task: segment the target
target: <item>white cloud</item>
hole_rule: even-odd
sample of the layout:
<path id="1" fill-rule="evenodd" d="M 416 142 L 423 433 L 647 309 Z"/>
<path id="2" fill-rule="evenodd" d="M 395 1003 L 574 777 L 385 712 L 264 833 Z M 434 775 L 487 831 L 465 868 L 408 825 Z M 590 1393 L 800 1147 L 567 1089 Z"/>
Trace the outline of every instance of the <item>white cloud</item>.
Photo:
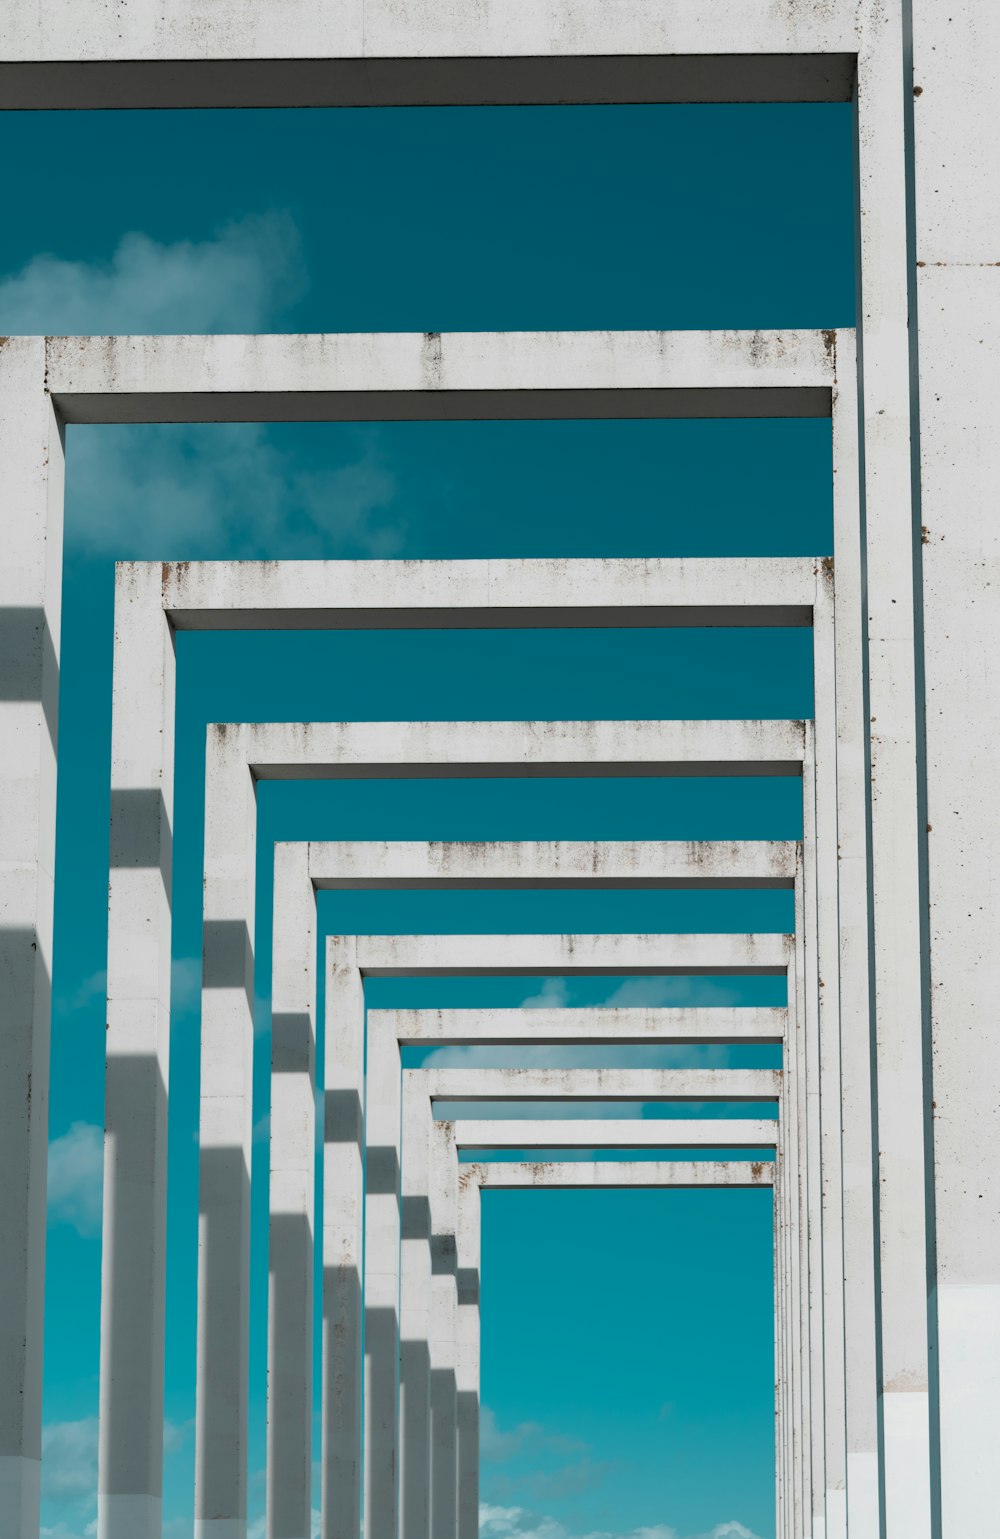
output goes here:
<path id="1" fill-rule="evenodd" d="M 568 1003 L 568 984 L 566 979 L 559 977 L 551 977 L 545 979 L 540 988 L 533 994 L 527 996 L 521 1002 L 523 1007 L 534 1007 L 549 1008 L 566 1007 Z"/>
<path id="2" fill-rule="evenodd" d="M 671 1525 L 655 1524 L 616 1533 L 609 1531 L 595 1531 L 578 1536 L 556 1519 L 538 1514 L 518 1506 L 507 1507 L 482 1503 L 480 1507 L 479 1539 L 682 1539 L 681 1532 Z M 704 1534 L 688 1536 L 688 1539 L 760 1539 L 754 1532 L 738 1521 L 725 1521 Z"/>
<path id="3" fill-rule="evenodd" d="M 70 1223 L 83 1238 L 99 1234 L 101 1226 L 103 1181 L 103 1129 L 99 1126 L 76 1120 L 67 1132 L 50 1143 L 48 1154 L 48 1210 L 50 1219 Z M 82 1426 L 82 1423 L 65 1423 L 64 1426 Z"/>
<path id="4" fill-rule="evenodd" d="M 738 1005 L 743 1001 L 739 987 L 705 978 L 665 977 L 650 977 L 628 978 L 610 994 L 606 1002 L 611 1007 L 650 1007 L 690 1005 L 712 1007 Z"/>
<path id="5" fill-rule="evenodd" d="M 45 1499 L 62 1504 L 75 1502 L 92 1497 L 96 1490 L 97 1464 L 98 1421 L 94 1417 L 73 1421 L 65 1421 L 46 1425 L 42 1435 L 42 1489 Z"/>
<path id="6" fill-rule="evenodd" d="M 42 1499 L 58 1507 L 76 1507 L 76 1515 L 41 1529 L 42 1539 L 79 1539 L 80 1534 L 91 1535 L 96 1532 L 96 1520 L 92 1515 L 95 1509 L 97 1485 L 98 1418 L 89 1418 L 51 1423 L 42 1428 Z M 164 1454 L 169 1456 L 184 1443 L 193 1426 L 192 1422 L 177 1424 L 167 1419 L 164 1425 Z M 164 1525 L 164 1539 L 172 1539 L 170 1525 Z"/>
<path id="7" fill-rule="evenodd" d="M 312 558 L 395 555 L 403 543 L 404 523 L 396 503 L 397 479 L 383 457 L 377 428 L 358 427 L 344 441 L 349 455 L 342 462 L 309 469 L 291 444 L 282 443 L 279 431 L 260 423 L 108 426 L 70 429 L 68 448 L 67 542 L 70 548 L 125 559 L 195 559 L 201 556 Z"/>
<path id="8" fill-rule="evenodd" d="M 506 1460 L 524 1452 L 551 1451 L 574 1453 L 585 1451 L 586 1445 L 576 1439 L 548 1432 L 537 1422 L 523 1422 L 508 1431 L 501 1430 L 493 1410 L 484 1404 L 480 1413 L 480 1452 L 482 1459 L 492 1462 Z"/>
<path id="9" fill-rule="evenodd" d="M 252 332 L 264 330 L 274 315 L 296 301 L 304 291 L 306 280 L 298 233 L 288 212 L 271 212 L 228 223 L 207 240 L 162 243 L 137 230 L 125 234 L 110 258 L 102 261 L 67 260 L 52 254 L 36 255 L 21 269 L 0 279 L 0 332 L 7 334 L 78 334 Z"/>

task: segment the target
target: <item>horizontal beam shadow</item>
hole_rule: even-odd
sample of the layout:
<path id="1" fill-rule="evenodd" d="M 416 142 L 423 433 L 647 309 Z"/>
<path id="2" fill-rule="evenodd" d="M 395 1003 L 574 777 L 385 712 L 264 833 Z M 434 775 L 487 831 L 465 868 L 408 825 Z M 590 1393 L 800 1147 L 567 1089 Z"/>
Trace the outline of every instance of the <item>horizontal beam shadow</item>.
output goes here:
<path id="1" fill-rule="evenodd" d="M 639 877 L 615 876 L 580 878 L 560 876 L 546 877 L 486 877 L 453 878 L 424 876 L 415 878 L 314 878 L 314 888 L 325 891 L 338 890 L 460 890 L 464 891 L 497 890 L 672 890 L 794 890 L 794 877 Z"/>
<path id="2" fill-rule="evenodd" d="M 176 631 L 286 630 L 499 630 L 510 629 L 811 628 L 814 622 L 812 605 L 749 604 L 745 605 L 654 606 L 605 605 L 553 607 L 493 607 L 468 610 L 457 608 L 402 608 L 340 609 L 336 608 L 170 609 L 167 616 Z"/>
<path id="3" fill-rule="evenodd" d="M 366 780 L 604 778 L 753 778 L 757 777 L 802 778 L 802 760 L 733 760 L 713 761 L 625 762 L 621 761 L 473 762 L 350 765 L 341 762 L 304 765 L 286 764 L 250 765 L 251 773 L 257 781 Z"/>
<path id="4" fill-rule="evenodd" d="M 833 393 L 828 385 L 754 387 L 563 389 L 353 391 L 301 390 L 134 392 L 122 393 L 60 392 L 53 397 L 65 422 L 78 425 L 207 422 L 321 422 L 550 420 L 830 418 Z"/>
<path id="5" fill-rule="evenodd" d="M 470 58 L 240 59 L 5 62 L 0 67 L 0 105 L 12 110 L 245 108 L 462 105 L 512 105 L 751 102 L 817 102 L 850 100 L 856 72 L 854 53 L 831 53 L 490 57 Z"/>

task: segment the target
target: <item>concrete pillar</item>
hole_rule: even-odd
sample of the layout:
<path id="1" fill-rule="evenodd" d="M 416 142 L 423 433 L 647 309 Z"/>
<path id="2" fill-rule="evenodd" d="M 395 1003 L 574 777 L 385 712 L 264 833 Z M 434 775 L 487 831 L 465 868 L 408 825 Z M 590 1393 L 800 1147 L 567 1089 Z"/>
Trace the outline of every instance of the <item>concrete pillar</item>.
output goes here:
<path id="1" fill-rule="evenodd" d="M 315 901 L 308 873 L 308 845 L 279 843 L 275 848 L 270 1166 L 267 1446 L 267 1539 L 311 1539 L 312 1399 L 315 1132 Z"/>
<path id="2" fill-rule="evenodd" d="M 0 1233 L 4 1237 L 0 1270 L 0 1539 L 31 1539 L 38 1532 L 49 1063 L 62 546 L 63 438 L 45 386 L 45 344 L 43 338 L 6 338 L 0 343 L 0 677 L 0 975 L 4 980 L 0 1012 Z"/>
<path id="3" fill-rule="evenodd" d="M 858 180 L 860 211 L 859 313 L 860 381 L 864 428 L 863 515 L 867 618 L 865 662 L 869 725 L 872 950 L 877 1074 L 881 1392 L 885 1539 L 932 1539 L 928 1342 L 924 994 L 924 861 L 927 819 L 918 763 L 923 759 L 922 714 L 918 710 L 916 587 L 920 549 L 913 480 L 914 404 L 911 388 L 906 122 L 912 102 L 912 72 L 908 65 L 903 0 L 860 0 L 861 42 L 858 61 Z"/>
<path id="4" fill-rule="evenodd" d="M 481 1244 L 480 1185 L 475 1167 L 460 1164 L 457 1171 L 457 1206 L 456 1225 L 457 1261 L 456 1388 L 457 1410 L 457 1539 L 478 1539 L 479 1527 L 480 1397 L 480 1280 Z"/>
<path id="5" fill-rule="evenodd" d="M 847 1520 L 851 1539 L 878 1539 L 881 1533 L 878 1413 L 876 1212 L 875 1207 L 873 1036 L 870 979 L 867 798 L 868 794 L 866 696 L 863 644 L 862 532 L 857 489 L 860 483 L 857 398 L 851 379 L 858 362 L 851 334 L 837 333 L 837 376 L 832 409 L 834 488 L 837 821 L 836 825 L 839 970 L 843 1267 L 847 1457 Z M 825 850 L 830 835 L 819 803 L 818 837 Z M 833 1111 L 827 1100 L 823 1109 L 825 1129 Z M 825 933 L 824 910 L 820 909 L 821 952 Z M 832 968 L 822 963 L 825 987 Z"/>
<path id="6" fill-rule="evenodd" d="M 256 877 L 256 797 L 247 754 L 246 726 L 211 726 L 206 778 L 200 1105 L 198 1319 L 195 1436 L 195 1539 L 244 1539 L 246 1529 L 250 1247 L 250 1191 L 253 1108 L 254 982 L 253 924 Z"/>
<path id="7" fill-rule="evenodd" d="M 400 1308 L 400 1528 L 402 1539 L 428 1539 L 430 1528 L 430 1478 L 431 1226 L 429 1187 L 429 1129 L 427 1108 L 422 1097 L 410 1095 L 403 1100 L 402 1165 L 402 1226 Z M 369 1021 L 381 1013 L 371 1011 Z"/>
<path id="8" fill-rule="evenodd" d="M 826 1539 L 826 1382 L 824 1354 L 829 1323 L 825 1320 L 823 1274 L 824 1253 L 822 1135 L 820 1114 L 821 1088 L 819 996 L 816 935 L 815 822 L 816 787 L 814 777 L 804 778 L 804 827 L 809 831 L 810 859 L 797 886 L 796 932 L 803 937 L 796 949 L 801 958 L 804 1001 L 803 1069 L 798 1097 L 801 1119 L 801 1136 L 807 1164 L 805 1186 L 808 1281 L 806 1300 L 806 1332 L 804 1344 L 809 1363 L 807 1383 L 810 1442 L 811 1515 L 810 1531 L 814 1539 Z"/>
<path id="9" fill-rule="evenodd" d="M 99 1539 L 157 1539 L 161 1526 L 167 1143 L 174 698 L 174 640 L 161 604 L 157 570 L 146 564 L 122 564 L 116 576 L 107 1008 L 98 1519 Z"/>
<path id="10" fill-rule="evenodd" d="M 359 1539 L 361 1523 L 362 1449 L 362 1267 L 364 1232 L 364 1106 L 365 1012 L 363 986 L 357 962 L 356 937 L 330 937 L 327 943 L 326 974 L 324 1078 L 322 1405 L 322 1539 Z"/>
<path id="11" fill-rule="evenodd" d="M 801 948 L 796 946 L 788 977 L 789 1029 L 783 1068 L 785 1089 L 781 1111 L 781 1136 L 785 1159 L 785 1182 L 789 1341 L 789 1433 L 790 1479 L 793 1532 L 798 1536 L 807 1536 L 811 1505 L 808 1493 L 808 1401 L 805 1383 L 808 1367 L 804 1352 L 807 1306 L 808 1268 L 803 1223 L 805 1199 L 805 1151 L 802 1145 L 799 1094 L 803 1079 L 803 1052 L 804 1022 L 802 1018 L 804 986 L 801 963 Z M 796 888 L 796 933 L 801 934 L 801 904 Z"/>
<path id="12" fill-rule="evenodd" d="M 1000 1507 L 1000 1048 L 996 1023 L 1000 976 L 1000 899 L 996 869 L 1000 840 L 995 767 L 1000 711 L 995 658 L 1000 625 L 999 548 L 995 494 L 1000 479 L 1000 427 L 994 371 L 1000 338 L 997 152 L 991 124 L 1000 52 L 1000 19 L 994 6 L 976 0 L 940 7 L 916 0 L 912 4 L 915 264 L 910 271 L 919 334 L 909 333 L 919 380 L 920 513 L 913 523 L 913 552 L 921 570 L 922 644 L 918 649 L 926 735 L 929 1062 L 933 1085 L 925 1090 L 933 1140 L 932 1347 L 935 1351 L 940 1445 L 940 1532 L 949 1538 L 995 1525 Z"/>
<path id="13" fill-rule="evenodd" d="M 366 1539 L 396 1539 L 398 1524 L 398 1421 L 400 1200 L 401 1075 L 398 1049 L 393 1041 L 393 1053 L 377 1053 L 367 1064 L 365 1109 L 366 1156 L 364 1296 L 365 1324 L 363 1453 L 364 1459 L 364 1522 Z"/>
<path id="14" fill-rule="evenodd" d="M 457 1395 L 457 1265 L 456 1242 L 457 1202 L 457 1157 L 452 1123 L 430 1120 L 430 1138 L 431 1298 L 431 1539 L 457 1539 L 458 1452 Z M 428 1101 L 424 1098 L 425 1116 L 432 1116 Z"/>
<path id="15" fill-rule="evenodd" d="M 804 814 L 812 823 L 812 836 L 803 836 L 805 904 L 816 916 L 806 924 L 805 944 L 808 954 L 810 933 L 814 935 L 811 996 L 818 1006 L 810 1048 L 818 1071 L 812 1083 L 809 1120 L 816 1133 L 818 1190 L 813 1186 L 822 1228 L 821 1262 L 823 1342 L 822 1363 L 825 1487 L 823 1498 L 826 1539 L 847 1539 L 847 1462 L 843 1232 L 843 1160 L 841 1142 L 842 1097 L 839 903 L 838 899 L 837 656 L 835 627 L 836 597 L 832 574 L 826 566 L 817 591 L 817 611 L 814 617 L 815 761 L 813 811 L 806 806 L 811 778 L 804 773 Z M 857 550 L 857 486 L 855 457 L 844 480 L 839 469 L 835 472 L 834 499 L 846 497 Z M 853 349 L 846 363 L 853 383 Z M 860 708 L 860 689 L 856 680 L 854 700 Z M 860 709 L 854 731 L 861 731 Z"/>

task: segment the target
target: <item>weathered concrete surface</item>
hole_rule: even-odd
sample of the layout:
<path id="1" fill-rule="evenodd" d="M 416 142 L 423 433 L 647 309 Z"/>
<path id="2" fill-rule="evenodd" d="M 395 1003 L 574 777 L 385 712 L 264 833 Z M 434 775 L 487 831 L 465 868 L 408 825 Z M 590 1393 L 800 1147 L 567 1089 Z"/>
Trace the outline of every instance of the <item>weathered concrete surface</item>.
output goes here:
<path id="1" fill-rule="evenodd" d="M 872 1469 L 863 1539 L 875 1538 L 883 1521 L 885 1539 L 932 1539 L 932 1508 L 928 1348 L 925 1132 L 922 857 L 926 820 L 921 791 L 922 732 L 917 711 L 917 596 L 919 549 L 914 540 L 919 498 L 914 484 L 915 412 L 911 366 L 909 296 L 912 255 L 908 248 L 908 177 L 912 166 L 905 125 L 912 105 L 912 77 L 908 57 L 908 7 L 903 0 L 860 0 L 862 39 L 858 62 L 859 315 L 863 436 L 862 520 L 867 628 L 864 657 L 868 724 L 870 844 L 870 911 L 877 1092 L 881 1469 Z M 880 1474 L 884 1517 L 879 1518 L 877 1482 Z"/>
<path id="2" fill-rule="evenodd" d="M 522 1043 L 569 1045 L 603 1039 L 619 1044 L 736 1043 L 780 1044 L 787 1034 L 787 1009 L 755 1007 L 524 1007 L 461 1009 L 368 1010 L 368 1030 L 387 1028 L 402 1045 L 456 1045 L 466 1043 L 472 1030 L 478 1045 Z"/>
<path id="3" fill-rule="evenodd" d="M 787 975 L 793 952 L 793 937 L 779 934 L 736 935 L 724 934 L 539 935 L 533 934 L 492 935 L 358 936 L 359 967 L 365 977 L 438 976 L 673 975 Z"/>
<path id="4" fill-rule="evenodd" d="M 207 730 L 206 788 L 234 773 L 229 767 L 233 754 L 228 739 L 242 733 L 246 768 L 255 780 L 282 780 L 350 778 L 449 778 L 525 776 L 653 775 L 800 776 L 812 725 L 802 720 L 732 720 L 401 722 L 345 722 L 217 724 Z"/>
<path id="5" fill-rule="evenodd" d="M 39 339 L 0 339 L 0 464 L 4 488 L 0 501 L 0 989 L 0 1231 L 4 1239 L 0 1267 L 0 1515 L 0 1534 L 17 1539 L 38 1533 L 50 1019 L 55 846 L 55 798 L 60 622 L 63 445 L 61 431 L 43 387 L 44 354 Z"/>
<path id="6" fill-rule="evenodd" d="M 915 0 L 913 11 L 915 174 L 915 301 L 919 332 L 919 432 L 922 536 L 913 543 L 921 570 L 923 695 L 927 764 L 927 842 L 929 1078 L 924 1101 L 932 1119 L 933 1192 L 936 1220 L 931 1275 L 931 1344 L 939 1397 L 941 1534 L 958 1536 L 992 1524 L 1000 1506 L 1000 1286 L 1000 1044 L 998 1033 L 1000 894 L 996 872 L 1000 835 L 995 768 L 1000 719 L 996 656 L 1000 624 L 1000 554 L 996 510 L 1000 455 L 996 362 L 1000 340 L 1000 163 L 989 123 L 1000 64 L 1000 17 L 996 8 L 969 0 L 943 8 Z"/>
<path id="7" fill-rule="evenodd" d="M 449 419 L 478 418 L 830 416 L 835 333 L 814 331 L 624 332 L 360 333 L 50 338 L 46 344 L 48 390 L 66 422 Z"/>
<path id="8" fill-rule="evenodd" d="M 117 581 L 112 748 L 105 1108 L 105 1152 L 102 1262 L 98 1532 L 102 1539 L 158 1539 L 161 1522 L 169 1026 L 174 696 L 173 636 L 156 600 L 156 573 L 145 567 L 120 573 Z"/>
<path id="9" fill-rule="evenodd" d="M 774 1185 L 774 1164 L 768 1161 L 706 1161 L 628 1161 L 466 1162 L 460 1166 L 460 1185 L 471 1183 L 494 1189 L 552 1188 L 567 1189 L 618 1189 L 675 1187 L 680 1188 L 770 1187 Z"/>
<path id="10" fill-rule="evenodd" d="M 307 847 L 309 877 L 315 890 L 392 889 L 560 888 L 792 889 L 798 865 L 798 845 L 792 841 L 367 841 L 310 842 Z"/>
<path id="11" fill-rule="evenodd" d="M 626 1119 L 616 1120 L 613 1134 L 609 1134 L 607 1120 L 573 1119 L 555 1121 L 462 1119 L 454 1122 L 458 1149 L 491 1150 L 508 1148 L 567 1149 L 612 1147 L 617 1149 L 662 1148 L 706 1148 L 775 1149 L 779 1135 L 778 1123 L 747 1118 L 718 1120 L 699 1119 Z"/>
<path id="12" fill-rule="evenodd" d="M 578 0 L 570 7 L 553 0 L 499 0 L 485 9 L 403 0 L 353 0 L 332 10 L 308 0 L 290 0 L 278 18 L 263 0 L 206 7 L 173 3 L 153 13 L 134 0 L 119 5 L 112 21 L 95 1 L 40 9 L 28 0 L 12 0 L 0 24 L 0 81 L 6 106 L 295 106 L 612 101 L 847 100 L 857 44 L 855 6 L 846 0 L 814 5 L 775 5 L 772 0 L 663 1 L 617 5 L 612 13 L 598 0 Z M 16 61 L 79 61 L 49 67 Z"/>
<path id="13" fill-rule="evenodd" d="M 468 1101 L 496 1102 L 505 1101 L 529 1102 L 550 1100 L 624 1102 L 701 1101 L 739 1102 L 778 1101 L 782 1092 L 783 1074 L 776 1070 L 711 1068 L 707 1069 L 674 1068 L 606 1069 L 429 1068 L 403 1070 L 404 1083 L 410 1075 L 421 1075 L 419 1083 L 433 1102 Z"/>

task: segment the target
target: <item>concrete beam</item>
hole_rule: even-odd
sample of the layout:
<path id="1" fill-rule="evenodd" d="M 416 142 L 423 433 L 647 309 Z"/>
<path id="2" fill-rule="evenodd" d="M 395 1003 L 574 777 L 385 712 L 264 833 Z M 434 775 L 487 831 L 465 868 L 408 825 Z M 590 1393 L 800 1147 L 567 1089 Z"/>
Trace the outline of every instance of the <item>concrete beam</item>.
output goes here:
<path id="1" fill-rule="evenodd" d="M 776 1070 L 711 1068 L 707 1069 L 604 1069 L 434 1068 L 404 1069 L 404 1084 L 410 1075 L 420 1075 L 420 1084 L 433 1102 L 547 1102 L 552 1100 L 622 1102 L 739 1102 L 778 1101 L 782 1095 L 783 1073 Z"/>
<path id="2" fill-rule="evenodd" d="M 766 1187 L 774 1185 L 774 1166 L 772 1162 L 734 1161 L 626 1161 L 464 1162 L 459 1169 L 460 1186 L 470 1181 L 489 1189 L 594 1189 L 677 1188 L 681 1189 Z"/>
<path id="3" fill-rule="evenodd" d="M 208 728 L 206 783 L 225 777 L 233 752 L 229 740 L 243 734 L 243 761 L 253 780 L 480 778 L 687 776 L 801 776 L 811 728 L 807 721 L 764 720 L 681 721 L 373 722 L 214 724 Z"/>
<path id="4" fill-rule="evenodd" d="M 727 933 L 679 935 L 484 935 L 372 936 L 358 937 L 358 965 L 363 977 L 494 976 L 697 976 L 785 976 L 793 954 L 793 936 L 776 934 L 736 935 Z"/>
<path id="5" fill-rule="evenodd" d="M 562 102 L 845 100 L 850 96 L 857 39 L 855 8 L 848 0 L 826 6 L 777 12 L 766 0 L 710 0 L 703 5 L 618 6 L 612 21 L 598 0 L 577 0 L 570 12 L 552 0 L 530 7 L 514 0 L 459 14 L 442 3 L 355 4 L 319 13 L 305 0 L 290 0 L 279 23 L 262 0 L 206 18 L 195 5 L 174 5 L 152 18 L 132 4 L 121 10 L 113 26 L 93 0 L 77 8 L 39 10 L 26 0 L 13 0 L 0 23 L 0 87 L 7 107 L 181 107 L 504 104 Z"/>
<path id="6" fill-rule="evenodd" d="M 775 1151 L 779 1137 L 779 1123 L 745 1118 L 715 1119 L 616 1119 L 614 1133 L 609 1134 L 607 1121 L 572 1118 L 555 1121 L 513 1120 L 506 1121 L 462 1119 L 454 1122 L 456 1146 L 459 1150 L 542 1149 L 595 1149 L 605 1147 L 620 1149 L 718 1148 Z"/>
<path id="7" fill-rule="evenodd" d="M 424 1045 L 447 1046 L 467 1043 L 470 1029 L 475 1029 L 477 1045 L 570 1045 L 604 1039 L 620 1045 L 702 1043 L 782 1044 L 787 1033 L 788 1009 L 751 1007 L 519 1007 L 506 1008 L 385 1010 L 368 1009 L 369 1030 L 389 1031 L 402 1046 Z"/>
<path id="8" fill-rule="evenodd" d="M 47 338 L 48 389 L 62 419 L 69 423 L 324 420 L 348 421 L 656 417 L 824 417 L 830 415 L 835 332 L 803 331 L 630 332 L 418 333 L 87 337 Z"/>
<path id="9" fill-rule="evenodd" d="M 794 841 L 578 841 L 385 841 L 313 841 L 307 845 L 309 877 L 315 890 L 498 889 L 516 888 L 603 889 L 793 889 L 797 870 L 798 846 Z"/>

